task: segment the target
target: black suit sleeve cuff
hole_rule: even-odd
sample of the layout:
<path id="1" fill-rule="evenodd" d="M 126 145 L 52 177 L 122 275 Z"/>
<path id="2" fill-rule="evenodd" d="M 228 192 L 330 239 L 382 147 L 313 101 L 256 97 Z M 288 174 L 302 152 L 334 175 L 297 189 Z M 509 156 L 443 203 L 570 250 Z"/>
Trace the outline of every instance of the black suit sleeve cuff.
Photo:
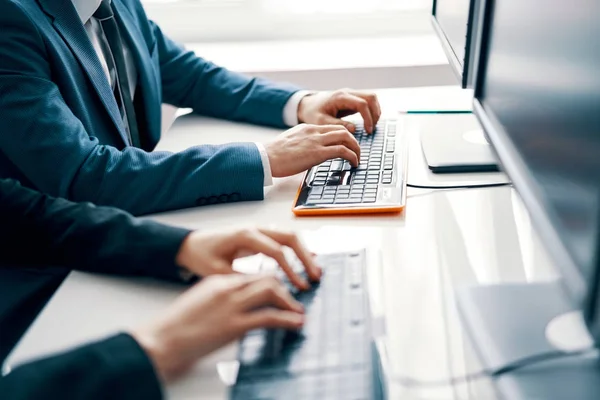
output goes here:
<path id="1" fill-rule="evenodd" d="M 23 365 L 18 367 L 0 380 L 0 393 L 9 394 L 7 399 L 55 398 L 66 399 L 83 399 L 90 400 L 111 399 L 115 400 L 136 399 L 158 400 L 163 398 L 163 392 L 150 359 L 134 339 L 125 333 L 78 348 L 74 350 Z"/>
<path id="2" fill-rule="evenodd" d="M 184 240 L 191 232 L 190 230 L 161 224 L 151 221 L 143 221 L 144 228 L 138 231 L 143 237 L 137 237 L 136 242 L 140 243 L 140 248 L 132 250 L 131 254 L 134 258 L 133 262 L 145 271 L 145 275 L 149 275 L 161 279 L 182 282 L 189 282 L 185 275 L 181 266 L 177 265 L 175 261 L 180 248 Z"/>

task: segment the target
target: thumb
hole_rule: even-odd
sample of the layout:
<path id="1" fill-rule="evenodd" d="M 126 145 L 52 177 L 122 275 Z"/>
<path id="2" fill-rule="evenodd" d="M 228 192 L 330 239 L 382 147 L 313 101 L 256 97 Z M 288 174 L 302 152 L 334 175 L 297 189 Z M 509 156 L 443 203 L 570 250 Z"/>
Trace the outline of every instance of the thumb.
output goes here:
<path id="1" fill-rule="evenodd" d="M 356 132 L 355 131 L 355 126 L 353 123 L 328 115 L 324 115 L 322 125 L 341 125 L 345 127 L 352 133 Z"/>

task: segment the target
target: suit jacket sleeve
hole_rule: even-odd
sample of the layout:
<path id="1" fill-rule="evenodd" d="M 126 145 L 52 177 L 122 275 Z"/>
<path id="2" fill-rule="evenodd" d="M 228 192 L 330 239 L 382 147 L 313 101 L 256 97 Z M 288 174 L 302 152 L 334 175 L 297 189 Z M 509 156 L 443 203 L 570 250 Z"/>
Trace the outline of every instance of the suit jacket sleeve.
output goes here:
<path id="1" fill-rule="evenodd" d="M 96 400 L 113 399 L 117 400 L 142 399 L 149 400 L 160 399 L 164 396 L 150 360 L 132 337 L 125 334 L 120 335 L 67 352 L 19 366 L 0 380 L 0 391 L 3 400 L 50 399 L 77 399 Z"/>
<path id="2" fill-rule="evenodd" d="M 23 183 L 55 196 L 78 201 L 90 201 L 100 205 L 115 206 L 137 215 L 219 202 L 257 200 L 263 199 L 264 174 L 259 151 L 253 143 L 197 146 L 175 154 L 167 152 L 149 152 L 133 147 L 118 148 L 101 144 L 97 138 L 87 132 L 82 123 L 69 108 L 53 80 L 52 57 L 36 24 L 20 6 L 11 1 L 0 1 L 0 148 L 6 159 L 3 170 L 15 170 L 14 176 L 26 176 L 28 181 Z M 211 94 L 215 92 L 213 81 Z"/>
<path id="3" fill-rule="evenodd" d="M 179 270 L 175 263 L 176 255 L 185 237 L 189 234 L 188 230 L 168 226 L 149 221 L 135 219 L 126 213 L 113 208 L 97 207 L 89 203 L 76 204 L 62 199 L 56 199 L 22 187 L 16 181 L 2 180 L 0 184 L 0 218 L 2 225 L 0 232 L 0 262 L 6 265 L 58 265 L 86 271 L 120 274 L 148 276 L 171 280 L 179 280 Z"/>
<path id="4" fill-rule="evenodd" d="M 271 82 L 264 79 L 249 77 L 226 69 L 199 57 L 168 38 L 155 23 L 151 22 L 159 53 L 164 101 L 175 106 L 193 108 L 195 112 L 210 116 L 284 128 L 283 111 L 286 103 L 299 88 L 289 84 Z"/>

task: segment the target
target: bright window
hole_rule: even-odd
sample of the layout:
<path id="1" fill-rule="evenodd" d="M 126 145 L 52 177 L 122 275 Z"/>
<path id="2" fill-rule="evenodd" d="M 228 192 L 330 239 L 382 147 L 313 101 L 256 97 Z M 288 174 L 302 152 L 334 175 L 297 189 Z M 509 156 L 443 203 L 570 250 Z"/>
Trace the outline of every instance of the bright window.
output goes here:
<path id="1" fill-rule="evenodd" d="M 188 42 L 213 41 L 261 40 L 361 36 L 359 37 L 382 35 L 430 32 L 429 17 L 431 6 L 431 0 L 142 0 L 148 14 L 155 21 L 171 36 L 179 40 Z"/>

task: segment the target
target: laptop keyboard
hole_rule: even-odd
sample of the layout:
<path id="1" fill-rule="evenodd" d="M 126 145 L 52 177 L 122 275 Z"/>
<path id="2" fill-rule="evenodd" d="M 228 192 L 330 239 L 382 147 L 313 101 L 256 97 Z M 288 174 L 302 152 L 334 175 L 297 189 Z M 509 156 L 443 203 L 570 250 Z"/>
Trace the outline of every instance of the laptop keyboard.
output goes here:
<path id="1" fill-rule="evenodd" d="M 328 160 L 312 169 L 313 177 L 309 184 L 311 188 L 306 203 L 310 205 L 339 204 L 376 203 L 379 185 L 389 185 L 394 183 L 397 175 L 395 153 L 397 129 L 395 120 L 381 120 L 377 125 L 374 134 L 367 134 L 362 123 L 356 124 L 356 130 L 354 135 L 361 147 L 361 157 L 357 168 L 352 167 L 348 161 L 341 159 Z"/>
<path id="2" fill-rule="evenodd" d="M 292 400 L 309 399 L 376 399 L 382 397 L 378 374 L 378 360 L 371 336 L 367 289 L 364 277 L 365 265 L 365 252 L 326 255 L 319 257 L 319 264 L 325 267 L 321 283 L 304 292 L 293 291 L 295 297 L 305 306 L 306 320 L 302 331 L 296 332 L 274 329 L 254 331 L 246 335 L 241 342 L 239 356 L 240 366 L 237 381 L 231 392 L 231 400 L 280 399 Z"/>

